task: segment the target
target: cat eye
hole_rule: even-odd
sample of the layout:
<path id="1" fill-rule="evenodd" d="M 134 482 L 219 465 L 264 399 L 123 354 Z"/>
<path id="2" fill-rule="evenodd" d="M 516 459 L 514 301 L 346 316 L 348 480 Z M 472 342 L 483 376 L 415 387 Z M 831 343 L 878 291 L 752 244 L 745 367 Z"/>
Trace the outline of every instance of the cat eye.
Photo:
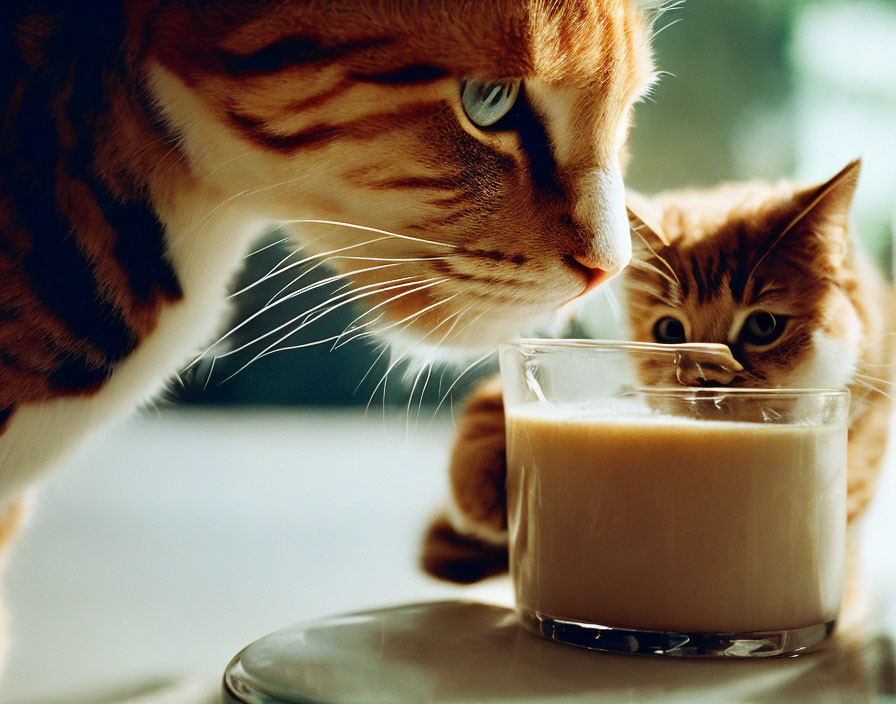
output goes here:
<path id="1" fill-rule="evenodd" d="M 659 319 L 654 325 L 652 330 L 655 340 L 660 343 L 667 344 L 680 344 L 686 342 L 686 334 L 684 326 L 682 322 L 676 318 L 667 316 Z"/>
<path id="2" fill-rule="evenodd" d="M 480 127 L 487 127 L 495 124 L 510 111 L 518 97 L 521 83 L 521 79 L 507 79 L 484 81 L 472 79 L 464 79 L 461 84 L 461 100 L 466 115 L 474 124 Z"/>
<path id="3" fill-rule="evenodd" d="M 759 310 L 749 314 L 743 325 L 739 337 L 741 343 L 759 346 L 767 345 L 778 339 L 783 332 L 787 319 L 783 316 L 777 316 L 767 311 Z"/>

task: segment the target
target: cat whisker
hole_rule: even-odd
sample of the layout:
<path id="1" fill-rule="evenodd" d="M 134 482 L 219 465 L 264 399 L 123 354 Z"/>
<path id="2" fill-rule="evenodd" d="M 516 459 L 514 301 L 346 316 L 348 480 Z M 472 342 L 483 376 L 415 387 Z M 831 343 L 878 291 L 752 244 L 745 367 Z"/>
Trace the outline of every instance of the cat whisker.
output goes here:
<path id="1" fill-rule="evenodd" d="M 217 346 L 246 325 L 266 312 L 291 298 L 332 282 L 346 275 L 341 275 L 317 282 L 267 305 L 254 313 L 232 328 L 210 345 L 199 355 L 186 366 L 182 371 L 187 371 L 195 365 Z M 408 276 L 358 287 L 353 291 L 360 291 L 411 279 L 419 279 L 419 276 Z M 280 326 L 267 334 L 272 334 L 285 326 Z M 392 265 L 385 265 L 377 268 L 385 268 Z M 302 315 L 306 314 L 310 311 L 306 311 Z"/>
<path id="2" fill-rule="evenodd" d="M 351 322 L 349 326 L 353 325 L 367 315 L 376 310 L 386 305 L 396 299 L 420 289 L 414 289 L 414 290 L 397 295 L 390 298 L 364 311 Z M 430 279 L 425 281 L 446 281 L 448 277 L 441 277 L 437 279 Z M 334 349 L 348 343 L 355 338 L 351 338 L 345 342 L 334 346 Z"/>
<path id="3" fill-rule="evenodd" d="M 344 335 L 348 335 L 357 330 L 361 327 L 355 327 L 353 323 L 359 319 L 357 318 L 353 322 L 346 326 L 334 342 L 332 347 L 330 349 L 331 352 L 353 340 L 365 335 L 362 333 L 345 341 L 341 340 Z M 364 323 L 364 326 L 377 324 L 376 323 L 384 317 L 386 311 L 383 311 L 370 321 Z"/>
<path id="4" fill-rule="evenodd" d="M 854 373 L 855 377 L 861 378 L 867 381 L 872 382 L 884 384 L 890 386 L 896 386 L 896 382 L 883 379 L 866 374 Z"/>
<path id="5" fill-rule="evenodd" d="M 252 251 L 245 255 L 246 260 L 247 259 L 255 255 L 268 249 L 285 243 L 291 239 L 288 236 L 269 243 L 259 248 Z"/>
<path id="6" fill-rule="evenodd" d="M 613 317 L 618 326 L 621 322 L 621 310 L 615 295 L 610 287 L 606 285 L 602 287 Z"/>
<path id="7" fill-rule="evenodd" d="M 650 271 L 661 277 L 670 283 L 671 285 L 680 287 L 680 282 L 675 280 L 656 266 L 645 261 L 633 257 L 630 261 L 629 266 L 645 269 Z"/>
<path id="8" fill-rule="evenodd" d="M 279 352 L 309 347 L 327 343 L 336 339 L 345 332 L 322 339 L 275 349 L 268 349 L 254 357 L 231 374 L 222 380 L 221 384 L 225 383 L 233 378 L 253 363 L 266 356 Z M 366 323 L 359 327 L 367 325 Z"/>
<path id="9" fill-rule="evenodd" d="M 681 22 L 683 18 L 678 18 L 671 21 L 651 32 L 650 39 L 651 44 L 660 34 L 670 27 Z"/>
<path id="10" fill-rule="evenodd" d="M 438 403 L 433 413 L 433 417 L 435 417 L 445 400 L 450 396 L 451 392 L 454 388 L 467 373 L 490 357 L 495 353 L 491 350 L 469 364 L 459 375 L 449 387 Z"/>
<path id="11" fill-rule="evenodd" d="M 331 255 L 394 238 L 432 245 L 456 248 L 457 246 L 446 243 L 394 233 L 381 229 L 344 222 L 316 219 L 295 219 L 282 222 L 281 225 L 296 223 L 324 224 L 362 230 L 376 233 L 382 236 L 326 252 L 308 256 L 281 269 L 277 268 L 283 263 L 293 256 L 295 252 L 291 253 L 282 259 L 268 274 L 246 287 L 232 294 L 231 297 L 238 296 L 274 276 L 317 259 L 322 259 Z M 404 258 L 405 261 L 417 261 L 436 260 L 440 257 L 432 257 L 428 258 Z M 278 243 L 273 243 L 256 251 L 261 251 Z M 385 259 L 381 261 L 399 261 L 399 258 Z M 287 237 L 278 242 L 285 242 L 291 238 Z"/>
<path id="12" fill-rule="evenodd" d="M 393 238 L 451 248 L 457 248 L 457 245 L 395 233 L 381 229 L 352 223 L 320 219 L 297 219 L 284 221 L 282 224 L 301 224 L 305 223 L 312 224 L 323 224 L 361 230 L 388 236 Z"/>
<path id="13" fill-rule="evenodd" d="M 436 355 L 440 347 L 449 337 L 463 317 L 472 307 L 472 304 L 464 309 L 452 315 L 454 321 L 447 331 L 436 344 L 430 352 L 427 359 L 422 366 L 415 379 L 409 397 L 407 410 L 406 427 L 406 435 L 408 431 L 410 408 L 413 401 L 413 393 L 423 369 L 427 369 L 427 375 L 420 393 L 415 420 L 415 429 L 419 424 L 419 418 L 421 411 L 425 393 L 432 371 Z"/>
<path id="14" fill-rule="evenodd" d="M 265 275 L 253 283 L 228 296 L 231 298 L 235 297 L 257 286 L 266 281 L 294 268 L 301 266 L 315 260 L 321 259 L 337 253 L 349 250 L 358 247 L 379 242 L 388 238 L 380 237 L 368 241 L 321 253 L 307 256 L 286 266 L 281 268 L 282 264 L 294 256 L 299 250 L 291 253 L 282 259 Z M 325 261 L 317 264 L 306 271 L 281 290 L 281 292 L 290 285 L 299 279 L 325 263 Z"/>
<path id="15" fill-rule="evenodd" d="M 391 372 L 410 352 L 421 344 L 432 334 L 439 329 L 442 325 L 453 317 L 456 313 L 449 316 L 432 328 L 409 347 L 395 360 L 391 362 L 385 373 L 377 383 L 372 392 L 365 409 L 366 414 L 373 399 L 382 384 L 385 402 L 385 387 L 387 378 Z M 453 295 L 439 301 L 424 308 L 408 317 L 410 320 L 407 325 L 412 324 L 415 319 L 429 311 L 437 307 L 449 302 L 461 294 L 453 294 Z"/>
<path id="16" fill-rule="evenodd" d="M 325 259 L 320 261 L 313 266 L 304 271 L 290 281 L 284 286 L 271 296 L 265 305 L 269 305 L 282 294 L 288 290 L 292 286 L 312 272 L 325 264 L 329 261 Z M 352 272 L 345 272 L 341 274 L 336 274 L 321 280 L 330 283 L 341 278 L 347 278 L 353 274 L 362 273 L 375 269 L 375 268 L 368 269 L 356 270 Z M 283 270 L 292 268 L 292 264 Z"/>
<path id="17" fill-rule="evenodd" d="M 281 348 L 273 351 L 281 351 L 285 349 L 294 349 L 336 340 L 340 346 L 360 337 L 378 335 L 397 324 L 404 322 L 407 318 L 385 328 L 375 329 L 362 332 L 343 342 L 339 341 L 343 335 L 352 333 L 374 324 L 383 316 L 379 316 L 375 319 L 361 324 L 343 331 L 337 335 L 314 343 L 309 343 Z M 272 349 L 307 325 L 314 322 L 332 310 L 328 309 L 311 320 L 295 328 L 270 345 L 246 364 L 244 368 L 256 360 L 271 353 Z M 440 281 L 436 280 L 434 283 L 428 284 L 403 293 L 393 297 L 395 299 L 422 289 L 437 285 Z M 434 305 L 409 317 L 413 323 L 413 318 L 434 307 Z"/>
<path id="18" fill-rule="evenodd" d="M 397 299 L 423 289 L 430 288 L 435 285 L 446 280 L 444 277 L 437 279 L 430 279 L 425 282 L 432 281 L 435 283 L 420 286 L 414 289 L 396 295 L 380 303 L 365 311 L 354 320 L 351 325 L 378 309 Z M 334 345 L 334 349 L 347 344 L 359 336 L 356 336 Z M 381 330 L 375 330 L 368 334 L 379 334 Z M 381 329 L 386 331 L 389 327 Z M 382 313 L 377 319 L 382 318 Z"/>
<path id="19" fill-rule="evenodd" d="M 674 278 L 679 287 L 681 288 L 681 283 L 675 271 L 671 266 L 664 258 L 660 256 L 643 235 L 639 232 L 637 227 L 632 227 L 631 231 L 639 237 L 647 248 L 651 251 L 655 258 L 659 260 L 668 270 Z"/>
<path id="20" fill-rule="evenodd" d="M 856 382 L 872 391 L 878 393 L 891 400 L 896 400 L 888 393 L 882 390 L 862 379 L 857 376 L 855 378 Z"/>
<path id="21" fill-rule="evenodd" d="M 198 222 L 195 227 L 196 231 L 200 231 L 216 212 L 221 208 L 237 199 L 254 195 L 287 185 L 295 183 L 306 177 L 302 175 L 273 184 L 253 189 L 246 189 L 228 197 L 210 210 Z"/>
<path id="22" fill-rule="evenodd" d="M 206 380 L 203 386 L 203 391 L 207 390 L 208 385 L 212 377 L 215 364 L 217 360 L 217 356 L 213 356 L 212 360 Z"/>
<path id="23" fill-rule="evenodd" d="M 269 331 L 240 346 L 219 356 L 227 357 L 237 353 L 284 329 L 301 321 L 299 325 L 292 329 L 253 358 L 247 365 L 284 340 L 333 311 L 363 298 L 400 287 L 416 284 L 420 281 L 409 281 L 385 288 L 378 288 L 347 298 L 312 317 L 308 315 L 332 303 L 332 299 L 317 304 L 310 309 Z M 420 290 L 432 287 L 443 281 L 445 277 L 439 277 L 394 297 L 393 300 Z M 346 294 L 340 294 L 340 298 L 355 292 L 351 291 Z"/>

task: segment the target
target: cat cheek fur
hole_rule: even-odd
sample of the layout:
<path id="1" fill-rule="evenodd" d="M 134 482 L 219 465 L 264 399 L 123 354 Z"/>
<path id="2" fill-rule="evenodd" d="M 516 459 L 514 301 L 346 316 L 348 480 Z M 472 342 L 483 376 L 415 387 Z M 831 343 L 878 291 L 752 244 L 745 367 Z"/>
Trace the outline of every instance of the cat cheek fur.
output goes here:
<path id="1" fill-rule="evenodd" d="M 858 348 L 861 335 L 861 325 L 853 310 L 842 310 L 842 315 L 838 316 L 837 326 L 838 334 L 834 335 L 822 329 L 813 332 L 810 350 L 802 357 L 794 372 L 786 376 L 781 385 L 799 388 L 834 388 L 848 385 L 855 371 L 859 356 Z"/>

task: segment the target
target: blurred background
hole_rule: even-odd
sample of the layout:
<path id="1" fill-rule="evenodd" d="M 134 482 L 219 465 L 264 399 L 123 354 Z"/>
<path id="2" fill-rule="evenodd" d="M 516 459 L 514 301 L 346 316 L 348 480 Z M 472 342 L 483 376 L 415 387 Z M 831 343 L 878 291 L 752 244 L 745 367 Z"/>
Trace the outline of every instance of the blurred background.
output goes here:
<path id="1" fill-rule="evenodd" d="M 655 47 L 658 66 L 667 72 L 650 100 L 639 106 L 630 142 L 631 156 L 627 185 L 647 193 L 688 185 L 709 186 L 721 180 L 794 177 L 814 181 L 825 180 L 856 156 L 863 156 L 863 170 L 854 210 L 859 237 L 887 271 L 891 270 L 893 223 L 896 199 L 896 8 L 894 0 L 720 0 L 688 3 L 662 17 Z M 407 405 L 413 384 L 399 365 L 383 380 L 390 363 L 389 352 L 361 340 L 340 346 L 310 343 L 340 334 L 359 312 L 340 307 L 282 343 L 287 347 L 306 346 L 271 354 L 242 367 L 275 338 L 256 339 L 335 293 L 335 285 L 324 285 L 254 318 L 229 338 L 231 354 L 206 357 L 183 375 L 184 386 L 171 391 L 176 404 L 335 405 Z M 233 288 L 236 293 L 273 269 L 298 260 L 273 232 L 248 259 Z M 233 298 L 233 317 L 221 328 L 223 333 L 256 313 L 297 275 L 295 268 Z M 421 403 L 426 406 L 438 404 L 466 366 L 437 371 Z M 597 318 L 587 332 L 613 336 L 613 326 L 600 294 L 588 313 Z M 466 373 L 452 389 L 452 397 L 462 396 L 467 385 L 490 368 L 488 362 Z M 324 278 L 328 273 L 319 268 L 305 275 L 293 290 Z M 421 380 L 414 392 L 413 406 L 420 403 Z"/>

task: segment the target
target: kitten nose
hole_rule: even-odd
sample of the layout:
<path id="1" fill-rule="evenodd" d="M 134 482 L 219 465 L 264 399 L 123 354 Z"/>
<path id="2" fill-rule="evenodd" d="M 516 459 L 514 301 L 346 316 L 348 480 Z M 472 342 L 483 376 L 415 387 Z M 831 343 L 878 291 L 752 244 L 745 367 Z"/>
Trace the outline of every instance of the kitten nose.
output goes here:
<path id="1" fill-rule="evenodd" d="M 605 281 L 610 278 L 611 274 L 594 259 L 585 255 L 573 255 L 569 258 L 575 262 L 574 267 L 583 273 L 585 280 L 585 288 L 580 295 L 584 295 L 592 290 Z"/>

